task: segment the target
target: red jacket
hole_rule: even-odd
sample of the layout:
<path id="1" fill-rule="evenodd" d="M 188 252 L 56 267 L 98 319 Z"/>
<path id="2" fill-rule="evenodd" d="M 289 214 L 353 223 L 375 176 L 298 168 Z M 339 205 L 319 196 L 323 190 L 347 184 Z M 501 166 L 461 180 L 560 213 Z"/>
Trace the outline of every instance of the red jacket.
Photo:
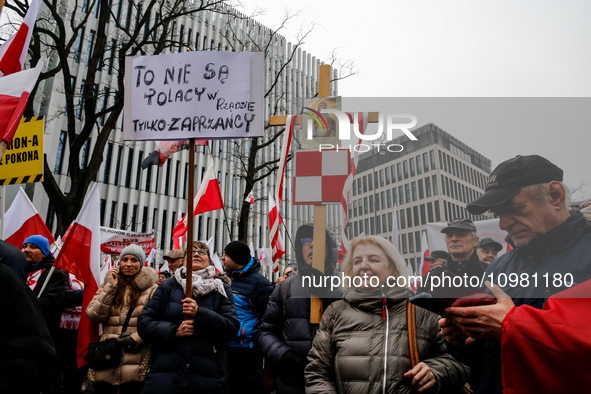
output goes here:
<path id="1" fill-rule="evenodd" d="M 502 324 L 501 349 L 503 394 L 582 392 L 591 386 L 591 375 L 589 371 L 589 359 L 591 352 L 591 292 L 591 281 L 587 281 L 570 289 L 561 292 L 548 299 L 542 310 L 525 305 L 513 308 L 507 315 Z"/>

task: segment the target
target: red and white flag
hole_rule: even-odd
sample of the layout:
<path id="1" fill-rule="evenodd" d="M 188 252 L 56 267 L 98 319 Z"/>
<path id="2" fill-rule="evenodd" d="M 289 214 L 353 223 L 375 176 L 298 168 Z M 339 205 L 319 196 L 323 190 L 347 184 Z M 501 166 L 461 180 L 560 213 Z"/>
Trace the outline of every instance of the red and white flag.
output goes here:
<path id="1" fill-rule="evenodd" d="M 4 227 L 4 237 L 7 242 L 21 249 L 24 241 L 28 237 L 32 235 L 41 235 L 48 239 L 50 245 L 55 243 L 54 238 L 35 208 L 22 188 L 20 188 L 10 208 L 5 214 L 5 223 L 1 223 Z"/>
<path id="2" fill-rule="evenodd" d="M 278 205 L 281 205 L 282 200 L 284 177 L 287 160 L 289 154 L 291 142 L 292 137 L 296 119 L 296 116 L 288 115 L 286 122 L 286 129 L 285 129 L 282 141 L 282 148 L 279 166 L 278 167 L 276 182 L 276 193 L 275 197 Z"/>
<path id="3" fill-rule="evenodd" d="M 423 275 L 427 273 L 430 269 L 428 264 L 426 264 L 425 258 L 429 256 L 430 254 L 429 247 L 427 242 L 427 238 L 426 231 L 422 231 L 421 250 L 421 265 L 419 268 L 418 272 L 420 272 L 422 276 Z"/>
<path id="4" fill-rule="evenodd" d="M 169 267 L 167 259 L 165 263 L 165 264 L 161 266 L 158 272 L 159 274 L 164 271 L 169 271 Z"/>
<path id="5" fill-rule="evenodd" d="M 251 204 L 255 203 L 254 202 L 254 195 L 252 189 L 245 200 L 247 202 Z"/>
<path id="6" fill-rule="evenodd" d="M 274 272 L 278 272 L 279 270 L 278 260 L 285 254 L 285 248 L 281 236 L 279 229 L 279 226 L 281 222 L 281 218 L 274 200 L 272 195 L 273 194 L 269 193 L 269 223 L 271 243 L 272 252 L 273 268 Z"/>
<path id="7" fill-rule="evenodd" d="M 7 145 L 10 145 L 17 129 L 29 98 L 29 94 L 33 89 L 45 64 L 45 59 L 41 58 L 38 62 L 35 68 L 23 71 L 6 76 L 0 78 L 0 140 L 6 141 Z"/>
<path id="8" fill-rule="evenodd" d="M 85 311 L 87 306 L 97 291 L 100 283 L 100 220 L 99 216 L 100 210 L 100 199 L 98 186 L 96 183 L 90 192 L 77 217 L 68 230 L 61 251 L 57 257 L 54 266 L 74 274 L 78 279 L 85 284 L 82 307 L 82 311 Z M 87 352 L 88 344 L 97 341 L 99 337 L 99 330 L 98 323 L 91 322 L 82 312 L 79 327 L 77 349 L 77 355 L 78 367 L 82 367 L 86 362 L 83 358 Z"/>
<path id="9" fill-rule="evenodd" d="M 223 209 L 224 205 L 218 180 L 215 174 L 214 161 L 212 157 L 210 158 L 208 166 L 194 199 L 194 216 L 202 213 L 219 209 Z M 185 215 L 182 220 L 177 223 L 173 230 L 173 245 L 181 239 L 187 231 L 187 215 Z M 173 249 L 181 249 L 182 242 L 177 248 L 177 246 L 173 246 Z"/>
<path id="10" fill-rule="evenodd" d="M 18 72 L 23 69 L 31 38 L 32 33 L 42 0 L 31 0 L 29 8 L 18 31 L 0 46 L 0 77 Z"/>
<path id="11" fill-rule="evenodd" d="M 179 211 L 177 222 L 173 230 L 173 249 L 182 249 L 182 245 L 184 244 L 185 240 L 185 235 L 187 231 L 187 226 L 181 213 Z"/>
<path id="12" fill-rule="evenodd" d="M 218 180 L 215 173 L 213 157 L 210 157 L 207 169 L 197 192 L 194 201 L 195 207 L 194 212 L 194 216 L 202 213 L 219 209 L 223 209 L 224 205 L 220 189 Z"/>

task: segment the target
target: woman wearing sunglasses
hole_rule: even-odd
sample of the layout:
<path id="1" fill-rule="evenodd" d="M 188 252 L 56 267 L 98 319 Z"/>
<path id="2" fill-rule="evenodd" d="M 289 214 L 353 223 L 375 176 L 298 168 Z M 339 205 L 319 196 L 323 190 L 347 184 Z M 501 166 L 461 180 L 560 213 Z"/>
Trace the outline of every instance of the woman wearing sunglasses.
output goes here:
<path id="1" fill-rule="evenodd" d="M 185 265 L 176 270 L 172 279 L 163 281 L 139 318 L 138 329 L 145 341 L 153 344 L 149 372 L 144 382 L 143 393 L 224 393 L 228 391 L 228 371 L 226 353 L 226 344 L 234 338 L 239 326 L 228 277 L 224 274 L 217 272 L 211 261 L 207 245 L 201 242 L 194 242 L 193 246 L 191 287 L 193 297 L 185 298 L 187 282 Z"/>

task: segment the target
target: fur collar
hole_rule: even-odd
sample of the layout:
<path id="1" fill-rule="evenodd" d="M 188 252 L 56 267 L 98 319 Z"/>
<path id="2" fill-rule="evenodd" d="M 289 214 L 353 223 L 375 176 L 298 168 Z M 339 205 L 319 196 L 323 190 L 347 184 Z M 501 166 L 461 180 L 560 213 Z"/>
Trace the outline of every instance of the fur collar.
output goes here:
<path id="1" fill-rule="evenodd" d="M 158 277 L 157 273 L 154 268 L 148 267 L 142 267 L 137 275 L 136 274 L 135 282 L 140 290 L 143 291 L 151 287 L 157 283 Z"/>

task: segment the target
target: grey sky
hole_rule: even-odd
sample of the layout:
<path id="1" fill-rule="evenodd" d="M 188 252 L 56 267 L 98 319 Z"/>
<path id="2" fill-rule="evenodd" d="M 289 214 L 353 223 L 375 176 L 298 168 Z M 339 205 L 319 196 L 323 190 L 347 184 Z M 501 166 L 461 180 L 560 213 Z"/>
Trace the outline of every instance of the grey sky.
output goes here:
<path id="1" fill-rule="evenodd" d="M 256 18 L 268 27 L 276 27 L 285 10 L 301 11 L 283 34 L 292 41 L 302 26 L 317 25 L 302 48 L 325 61 L 335 47 L 340 58 L 353 60 L 361 73 L 339 83 L 339 93 L 346 97 L 591 97 L 591 27 L 588 18 L 591 13 L 591 1 L 512 0 L 488 1 L 452 0 L 393 1 L 371 0 L 365 8 L 357 1 L 315 0 L 246 0 L 242 3 L 252 11 L 255 6 L 266 9 L 266 14 Z M 419 126 L 431 121 L 492 160 L 493 168 L 502 161 L 517 154 L 542 154 L 565 170 L 565 182 L 572 187 L 585 183 L 584 192 L 573 197 L 591 197 L 591 157 L 588 152 L 591 145 L 591 99 L 573 100 L 495 100 L 491 101 L 463 100 L 459 109 L 458 101 L 448 100 L 440 101 L 430 109 L 422 108 L 429 100 L 411 103 L 420 107 Z M 384 101 L 382 111 L 401 113 Z M 379 110 L 372 99 L 371 107 L 358 110 Z"/>

